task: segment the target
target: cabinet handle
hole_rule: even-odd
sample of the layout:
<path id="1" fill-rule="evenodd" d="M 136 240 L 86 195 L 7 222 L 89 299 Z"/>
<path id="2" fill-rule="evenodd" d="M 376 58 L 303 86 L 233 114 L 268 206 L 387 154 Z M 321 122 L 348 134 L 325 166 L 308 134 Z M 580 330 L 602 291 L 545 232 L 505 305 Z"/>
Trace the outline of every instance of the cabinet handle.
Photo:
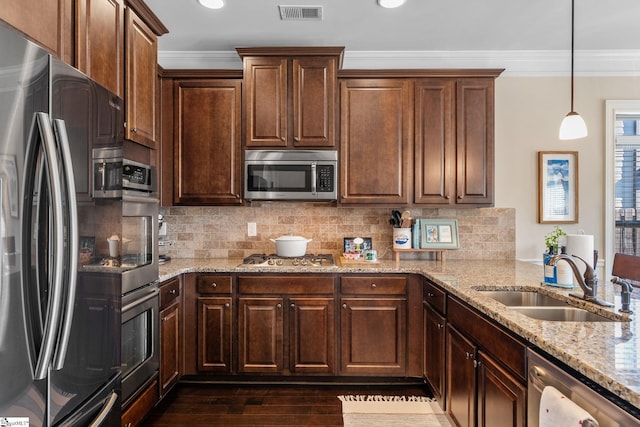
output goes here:
<path id="1" fill-rule="evenodd" d="M 458 198 L 459 199 L 463 199 L 464 196 L 463 195 L 459 195 Z"/>
<path id="2" fill-rule="evenodd" d="M 137 133 L 137 127 L 136 129 L 135 127 L 131 129 L 132 134 L 133 133 Z"/>
<path id="3" fill-rule="evenodd" d="M 301 139 L 297 136 L 295 136 L 294 139 L 294 141 L 299 142 L 300 140 Z"/>
<path id="4" fill-rule="evenodd" d="M 284 142 L 285 141 L 285 137 L 283 136 L 279 138 L 281 139 L 280 140 Z"/>
<path id="5" fill-rule="evenodd" d="M 235 198 L 238 199 L 240 198 L 240 195 L 239 194 L 235 194 Z"/>
<path id="6" fill-rule="evenodd" d="M 448 200 L 452 197 L 450 195 L 446 195 L 445 198 L 447 200 Z"/>
<path id="7" fill-rule="evenodd" d="M 345 303 L 341 306 L 345 309 L 347 308 L 347 304 Z"/>
<path id="8" fill-rule="evenodd" d="M 430 298 L 434 298 L 435 296 L 433 293 L 429 292 L 428 291 L 427 296 Z"/>
<path id="9" fill-rule="evenodd" d="M 473 359 L 474 357 L 475 356 L 471 353 L 467 352 L 465 352 L 465 355 L 466 359 Z"/>
<path id="10" fill-rule="evenodd" d="M 172 289 L 167 292 L 171 295 L 175 295 L 176 294 L 176 290 L 174 289 Z"/>
<path id="11" fill-rule="evenodd" d="M 295 303 L 291 303 L 290 306 L 291 308 L 295 308 Z"/>
<path id="12" fill-rule="evenodd" d="M 371 286 L 372 289 L 375 289 L 377 287 L 375 283 L 372 283 Z"/>
<path id="13" fill-rule="evenodd" d="M 282 304 L 280 303 L 279 303 L 275 306 L 278 308 L 282 308 Z"/>
<path id="14" fill-rule="evenodd" d="M 214 283 L 211 283 L 210 287 L 215 288 L 217 288 L 217 283 L 213 282 Z"/>
<path id="15" fill-rule="evenodd" d="M 224 304 L 225 308 L 229 308 L 230 306 L 230 304 L 228 303 L 226 303 Z"/>
<path id="16" fill-rule="evenodd" d="M 444 325 L 439 323 L 437 325 L 438 329 L 443 329 L 444 327 Z"/>
<path id="17" fill-rule="evenodd" d="M 161 320 L 163 322 L 165 322 L 167 319 L 167 317 L 162 317 Z"/>

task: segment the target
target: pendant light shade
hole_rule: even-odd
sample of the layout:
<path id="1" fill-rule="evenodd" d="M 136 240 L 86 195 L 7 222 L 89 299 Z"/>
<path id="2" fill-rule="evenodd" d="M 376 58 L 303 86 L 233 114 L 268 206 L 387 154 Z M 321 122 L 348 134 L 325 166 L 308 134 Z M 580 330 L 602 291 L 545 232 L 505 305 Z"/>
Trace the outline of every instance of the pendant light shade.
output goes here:
<path id="1" fill-rule="evenodd" d="M 400 6 L 405 3 L 405 0 L 378 0 L 378 4 L 382 7 L 387 8 L 395 8 Z"/>
<path id="2" fill-rule="evenodd" d="M 224 7 L 224 1 L 222 0 L 198 0 L 199 3 L 203 6 L 212 9 L 219 9 L 223 7 Z"/>
<path id="3" fill-rule="evenodd" d="M 578 113 L 574 111 L 574 4 L 575 0 L 572 0 L 571 13 L 571 108 L 570 112 L 566 115 L 561 124 L 559 132 L 559 138 L 562 140 L 566 140 L 577 139 L 585 137 L 588 135 L 586 124 L 583 118 Z"/>

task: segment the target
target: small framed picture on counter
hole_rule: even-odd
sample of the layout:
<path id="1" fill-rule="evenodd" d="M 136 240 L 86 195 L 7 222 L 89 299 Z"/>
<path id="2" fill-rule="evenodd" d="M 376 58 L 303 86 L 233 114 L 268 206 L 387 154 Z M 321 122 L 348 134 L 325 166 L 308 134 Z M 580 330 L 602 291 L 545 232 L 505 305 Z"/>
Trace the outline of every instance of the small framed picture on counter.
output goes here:
<path id="1" fill-rule="evenodd" d="M 546 152 L 540 151 L 538 155 L 538 173 L 539 177 L 538 200 L 538 223 L 578 223 L 578 151 L 550 151 Z"/>
<path id="2" fill-rule="evenodd" d="M 459 248 L 458 223 L 456 219 L 437 219 L 421 218 L 420 221 L 421 242 L 420 247 L 423 249 L 454 249 Z"/>

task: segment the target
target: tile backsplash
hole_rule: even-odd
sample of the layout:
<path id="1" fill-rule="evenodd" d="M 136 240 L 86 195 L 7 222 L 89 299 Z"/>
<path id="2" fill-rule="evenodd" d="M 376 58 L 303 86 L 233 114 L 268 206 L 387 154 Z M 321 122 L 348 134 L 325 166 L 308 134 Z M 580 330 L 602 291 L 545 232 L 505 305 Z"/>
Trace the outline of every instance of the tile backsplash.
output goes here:
<path id="1" fill-rule="evenodd" d="M 289 234 L 302 236 L 313 240 L 307 246 L 307 253 L 330 253 L 337 257 L 343 253 L 343 237 L 372 237 L 373 248 L 378 250 L 378 257 L 392 259 L 392 227 L 389 223 L 392 208 L 339 207 L 300 202 L 254 202 L 251 206 L 237 207 L 193 207 L 185 206 L 160 208 L 167 226 L 167 234 L 163 239 L 166 244 L 160 251 L 174 258 L 227 258 L 244 257 L 253 253 L 275 253 L 275 244 L 269 240 Z M 515 255 L 515 208 L 440 209 L 415 208 L 410 210 L 413 218 L 458 218 L 460 248 L 448 252 L 447 259 L 513 259 Z M 408 253 L 401 255 L 403 259 L 429 259 L 434 254 L 424 253 Z M 247 225 L 250 221 L 257 224 L 257 236 L 248 238 Z"/>

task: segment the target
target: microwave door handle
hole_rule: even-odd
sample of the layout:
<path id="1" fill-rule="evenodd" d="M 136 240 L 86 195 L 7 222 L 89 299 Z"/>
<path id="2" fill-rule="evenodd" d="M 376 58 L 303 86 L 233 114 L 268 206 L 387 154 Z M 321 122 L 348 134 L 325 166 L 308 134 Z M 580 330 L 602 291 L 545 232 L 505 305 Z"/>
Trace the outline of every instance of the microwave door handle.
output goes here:
<path id="1" fill-rule="evenodd" d="M 54 128 L 57 139 L 63 166 L 63 178 L 66 182 L 64 188 L 66 191 L 67 221 L 64 225 L 68 228 L 68 250 L 66 259 L 68 263 L 68 281 L 66 291 L 66 305 L 62 322 L 61 332 L 56 353 L 53 362 L 53 370 L 59 370 L 63 367 L 69 342 L 74 311 L 78 269 L 79 238 L 78 233 L 78 219 L 76 197 L 76 192 L 68 137 L 65 122 L 57 118 L 54 122 Z"/>
<path id="2" fill-rule="evenodd" d="M 317 191 L 317 164 L 318 163 L 314 162 L 311 165 L 311 191 L 313 195 L 315 195 Z"/>
<path id="3" fill-rule="evenodd" d="M 53 249 L 54 254 L 53 279 L 51 285 L 50 301 L 42 342 L 42 350 L 39 356 L 34 375 L 35 380 L 46 379 L 48 369 L 53 356 L 55 346 L 58 335 L 63 301 L 63 269 L 64 253 L 62 195 L 59 166 L 56 154 L 56 145 L 52 127 L 47 113 L 36 113 L 36 120 L 43 144 L 42 143 L 51 191 L 51 207 L 53 214 Z"/>

